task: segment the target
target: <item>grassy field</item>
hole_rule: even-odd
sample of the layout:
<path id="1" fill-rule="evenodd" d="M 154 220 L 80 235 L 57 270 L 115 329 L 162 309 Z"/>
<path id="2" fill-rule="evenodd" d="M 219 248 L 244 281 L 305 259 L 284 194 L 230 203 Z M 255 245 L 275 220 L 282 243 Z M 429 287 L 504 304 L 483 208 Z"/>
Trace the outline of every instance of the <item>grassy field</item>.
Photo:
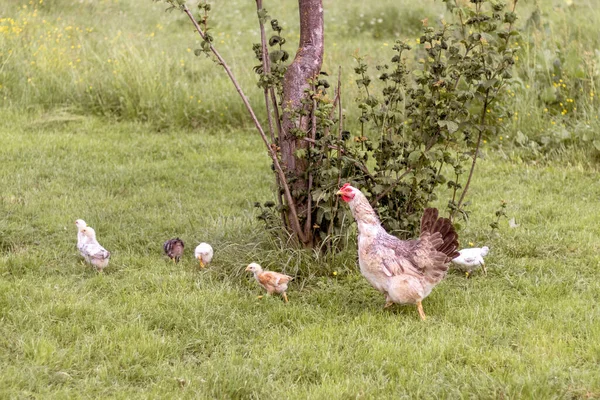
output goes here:
<path id="1" fill-rule="evenodd" d="M 157 131 L 141 123 L 108 124 L 97 118 L 60 119 L 41 114 L 36 120 L 4 112 L 0 129 L 2 164 L 0 214 L 0 388 L 1 398 L 151 398 L 345 398 L 452 397 L 507 398 L 600 397 L 600 314 L 597 307 L 600 236 L 597 173 L 581 165 L 537 166 L 493 156 L 481 162 L 473 192 L 472 219 L 461 232 L 462 243 L 489 244 L 489 276 L 476 275 L 468 281 L 459 273 L 452 273 L 423 304 L 430 319 L 421 323 L 413 306 L 383 311 L 383 300 L 357 272 L 353 247 L 331 260 L 320 260 L 307 253 L 277 249 L 254 216 L 252 203 L 270 198 L 271 173 L 255 134 L 244 131 Z M 297 280 L 291 287 L 289 305 L 277 298 L 255 299 L 262 292 L 242 269 L 251 261 L 294 274 L 312 267 L 314 277 Z M 75 248 L 75 218 L 84 218 L 97 229 L 100 242 L 114 254 L 106 274 L 98 274 L 82 263 Z M 161 256 L 162 241 L 180 235 L 189 246 L 185 259 L 175 267 Z M 190 251 L 200 240 L 212 243 L 217 253 L 209 270 L 198 272 Z M 501 198 L 509 201 L 508 213 L 520 226 L 511 230 L 503 220 L 498 235 L 487 227 Z"/>
<path id="2" fill-rule="evenodd" d="M 506 95 L 506 131 L 486 143 L 469 196 L 471 219 L 460 229 L 461 245 L 490 245 L 487 277 L 476 273 L 470 280 L 453 271 L 423 303 L 429 320 L 421 322 L 414 306 L 383 309 L 384 300 L 357 271 L 354 225 L 348 230 L 346 251 L 328 256 L 284 248 L 267 234 L 252 204 L 273 199 L 273 178 L 264 148 L 226 77 L 210 60 L 192 55 L 199 42 L 180 13 L 164 13 L 165 3 L 137 0 L 10 0 L 0 3 L 0 349 L 0 398 L 600 398 L 600 280 L 600 228 L 598 170 L 599 122 L 600 11 L 591 0 L 543 0 L 519 2 L 521 50 L 514 81 Z M 325 70 L 334 71 L 342 64 L 348 128 L 356 125 L 353 53 L 367 54 L 372 64 L 386 60 L 395 38 L 417 39 L 423 17 L 433 22 L 445 11 L 441 1 L 325 2 L 326 41 Z M 258 41 L 252 2 L 214 3 L 215 41 L 256 105 L 262 97 L 252 72 L 251 43 Z M 99 240 L 112 254 L 110 266 L 100 275 L 83 263 L 76 250 L 75 218 L 83 218 L 97 230 Z M 251 261 L 296 276 L 289 291 L 289 305 L 276 298 L 256 299 L 263 292 L 243 269 Z M 282 23 L 292 48 L 298 36 L 295 2 L 265 4 Z M 177 235 L 187 243 L 187 254 L 177 267 L 162 257 L 162 242 Z M 209 269 L 199 272 L 191 252 L 201 240 L 215 247 L 215 258 Z M 488 227 L 502 199 L 508 201 L 507 214 L 520 225 L 511 229 L 504 218 L 497 233 Z"/>

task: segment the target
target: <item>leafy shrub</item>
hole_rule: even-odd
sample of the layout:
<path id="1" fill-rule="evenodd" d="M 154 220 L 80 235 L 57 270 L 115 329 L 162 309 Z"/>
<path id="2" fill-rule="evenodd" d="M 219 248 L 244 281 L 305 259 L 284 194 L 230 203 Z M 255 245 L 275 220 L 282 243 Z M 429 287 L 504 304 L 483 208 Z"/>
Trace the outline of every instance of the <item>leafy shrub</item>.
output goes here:
<path id="1" fill-rule="evenodd" d="M 447 203 L 451 216 L 462 215 L 466 217 L 465 199 L 483 138 L 498 136 L 501 128 L 491 112 L 492 106 L 502 102 L 504 98 L 504 90 L 511 79 L 516 50 L 510 46 L 511 40 L 518 35 L 513 26 L 517 15 L 499 2 L 473 1 L 471 7 L 460 7 L 452 0 L 445 2 L 459 21 L 453 25 L 442 22 L 439 29 L 425 26 L 415 57 L 418 61 L 413 68 L 406 63 L 406 54 L 411 51 L 411 45 L 398 40 L 393 48 L 395 53 L 388 64 L 376 66 L 382 86 L 376 86 L 367 73 L 368 67 L 360 56 L 355 71 L 359 76 L 357 83 L 364 94 L 359 100 L 361 131 L 354 139 L 358 145 L 349 149 L 362 164 L 353 179 L 378 209 L 383 224 L 398 235 L 411 236 L 417 231 L 422 210 L 437 197 L 440 185 L 445 185 L 451 189 L 452 196 Z M 373 164 L 373 173 L 360 173 Z M 464 167 L 467 161 L 471 162 L 470 169 Z"/>

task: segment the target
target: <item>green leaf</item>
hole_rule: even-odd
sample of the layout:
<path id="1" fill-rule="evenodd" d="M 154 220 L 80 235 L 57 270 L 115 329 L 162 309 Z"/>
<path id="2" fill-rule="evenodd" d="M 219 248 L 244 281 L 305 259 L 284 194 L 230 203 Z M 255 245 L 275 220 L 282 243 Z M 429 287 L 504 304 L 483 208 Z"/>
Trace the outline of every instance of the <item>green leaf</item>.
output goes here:
<path id="1" fill-rule="evenodd" d="M 420 157 L 421 159 L 422 151 L 420 150 L 415 150 L 409 154 L 408 159 L 409 163 L 413 164 L 419 161 Z"/>
<path id="2" fill-rule="evenodd" d="M 260 21 L 260 22 L 264 24 L 269 18 L 268 13 L 266 9 L 259 9 L 257 12 L 258 17 Z"/>
<path id="3" fill-rule="evenodd" d="M 446 127 L 451 134 L 457 131 L 459 126 L 456 122 L 448 120 L 440 120 L 437 122 L 440 127 Z"/>

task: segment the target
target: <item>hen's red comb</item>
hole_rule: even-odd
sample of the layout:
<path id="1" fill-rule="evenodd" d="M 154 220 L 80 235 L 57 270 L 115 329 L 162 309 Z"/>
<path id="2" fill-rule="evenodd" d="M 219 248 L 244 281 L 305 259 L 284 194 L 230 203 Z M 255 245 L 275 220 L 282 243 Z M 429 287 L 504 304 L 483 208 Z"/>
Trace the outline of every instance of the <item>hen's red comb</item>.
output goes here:
<path id="1" fill-rule="evenodd" d="M 350 183 L 346 183 L 339 189 L 342 190 L 343 190 L 349 186 L 350 186 Z"/>

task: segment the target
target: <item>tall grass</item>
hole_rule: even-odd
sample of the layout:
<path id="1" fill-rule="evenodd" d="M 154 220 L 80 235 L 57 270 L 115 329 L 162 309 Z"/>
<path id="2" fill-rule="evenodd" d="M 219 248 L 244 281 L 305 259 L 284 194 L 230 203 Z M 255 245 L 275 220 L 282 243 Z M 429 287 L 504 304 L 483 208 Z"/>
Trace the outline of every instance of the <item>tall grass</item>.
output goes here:
<path id="1" fill-rule="evenodd" d="M 183 15 L 177 12 L 165 13 L 166 4 L 147 1 L 122 1 L 76 2 L 71 0 L 29 1 L 8 0 L 0 4 L 0 105 L 20 110 L 65 107 L 78 113 L 110 116 L 125 120 L 150 121 L 158 127 L 176 126 L 243 125 L 248 118 L 233 88 L 221 69 L 207 58 L 193 56 L 200 43 Z M 517 63 L 514 84 L 507 88 L 505 99 L 492 113 L 506 125 L 509 141 L 536 149 L 547 144 L 556 145 L 569 144 L 575 141 L 600 145 L 598 118 L 600 105 L 598 98 L 600 52 L 598 27 L 599 11 L 591 2 L 580 1 L 541 0 L 533 3 L 519 3 L 521 38 L 517 45 L 521 50 Z M 355 52 L 366 55 L 373 64 L 385 62 L 392 55 L 390 49 L 395 39 L 409 39 L 412 43 L 419 35 L 420 19 L 428 18 L 430 24 L 437 24 L 440 18 L 450 19 L 441 2 L 427 1 L 417 8 L 412 2 L 387 0 L 368 6 L 360 2 L 326 3 L 326 49 L 324 69 L 332 73 L 341 64 L 348 128 L 355 128 L 358 114 L 352 100 L 358 95 L 353 72 Z M 256 108 L 262 113 L 261 94 L 255 83 L 251 45 L 258 40 L 253 2 L 234 1 L 215 5 L 211 18 L 216 46 L 223 52 Z M 298 32 L 297 9 L 289 5 L 266 3 L 265 7 L 282 22 L 289 49 L 293 51 Z"/>

